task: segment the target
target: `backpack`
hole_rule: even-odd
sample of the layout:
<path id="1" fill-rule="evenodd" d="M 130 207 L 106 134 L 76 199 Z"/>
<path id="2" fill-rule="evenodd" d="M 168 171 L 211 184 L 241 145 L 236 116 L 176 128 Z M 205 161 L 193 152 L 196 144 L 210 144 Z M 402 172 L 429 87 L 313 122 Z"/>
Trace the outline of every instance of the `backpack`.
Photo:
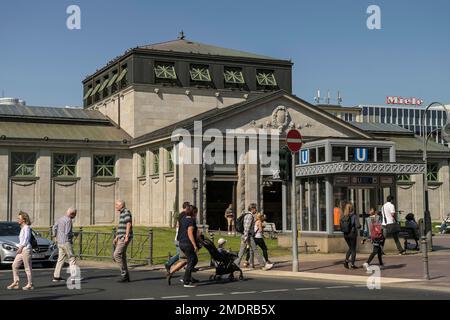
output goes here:
<path id="1" fill-rule="evenodd" d="M 36 239 L 33 233 L 33 231 L 30 227 L 30 243 L 32 247 L 32 249 L 38 249 L 38 244 Z"/>
<path id="2" fill-rule="evenodd" d="M 374 241 L 380 240 L 383 238 L 383 234 L 382 227 L 381 223 L 374 223 L 370 224 L 370 229 L 371 240 Z"/>
<path id="3" fill-rule="evenodd" d="M 238 217 L 236 221 L 236 225 L 235 228 L 238 233 L 243 233 L 244 231 L 244 221 L 247 214 L 252 214 L 250 213 L 243 213 L 242 215 Z"/>
<path id="4" fill-rule="evenodd" d="M 340 220 L 340 226 L 341 230 L 344 234 L 348 234 L 351 232 L 352 228 L 352 219 L 350 215 L 348 216 L 343 216 Z"/>

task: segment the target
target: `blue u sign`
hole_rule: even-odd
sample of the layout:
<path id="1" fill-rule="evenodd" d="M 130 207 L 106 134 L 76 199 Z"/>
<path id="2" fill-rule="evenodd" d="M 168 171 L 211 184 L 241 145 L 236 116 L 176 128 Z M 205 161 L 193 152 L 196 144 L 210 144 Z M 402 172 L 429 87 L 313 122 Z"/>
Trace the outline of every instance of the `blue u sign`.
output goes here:
<path id="1" fill-rule="evenodd" d="M 301 150 L 301 154 L 300 161 L 301 164 L 308 164 L 309 162 L 309 150 L 307 149 L 303 150 Z"/>
<path id="2" fill-rule="evenodd" d="M 355 158 L 354 160 L 358 162 L 367 162 L 368 160 L 368 149 L 366 148 L 355 148 Z"/>

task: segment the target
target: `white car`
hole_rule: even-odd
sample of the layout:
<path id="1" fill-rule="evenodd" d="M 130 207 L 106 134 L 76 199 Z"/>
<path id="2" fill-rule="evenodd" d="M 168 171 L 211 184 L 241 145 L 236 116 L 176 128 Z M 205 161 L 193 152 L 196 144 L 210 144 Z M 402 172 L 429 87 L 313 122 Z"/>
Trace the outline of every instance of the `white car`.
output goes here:
<path id="1" fill-rule="evenodd" d="M 10 265 L 13 263 L 19 244 L 20 225 L 16 222 L 0 221 L 0 265 Z M 33 263 L 42 263 L 46 267 L 54 267 L 58 257 L 58 251 L 57 246 L 54 242 L 42 237 L 34 231 L 33 232 L 38 244 L 38 248 L 33 250 L 32 259 Z"/>

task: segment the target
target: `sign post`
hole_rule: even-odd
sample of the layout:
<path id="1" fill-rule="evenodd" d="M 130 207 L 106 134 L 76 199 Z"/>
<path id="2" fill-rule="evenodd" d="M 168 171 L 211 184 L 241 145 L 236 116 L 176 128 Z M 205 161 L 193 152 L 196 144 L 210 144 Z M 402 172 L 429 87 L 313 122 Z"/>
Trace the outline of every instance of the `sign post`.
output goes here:
<path id="1" fill-rule="evenodd" d="M 295 174 L 295 155 L 301 148 L 303 143 L 302 141 L 302 137 L 299 131 L 295 129 L 288 131 L 287 136 L 287 145 L 292 154 L 292 170 L 291 177 L 292 181 L 291 192 L 291 217 L 292 239 L 292 256 L 293 254 L 292 271 L 294 272 L 298 272 L 298 235 L 297 218 L 295 205 L 296 203 L 295 199 L 296 193 L 295 191 L 296 187 L 295 183 L 296 179 Z"/>

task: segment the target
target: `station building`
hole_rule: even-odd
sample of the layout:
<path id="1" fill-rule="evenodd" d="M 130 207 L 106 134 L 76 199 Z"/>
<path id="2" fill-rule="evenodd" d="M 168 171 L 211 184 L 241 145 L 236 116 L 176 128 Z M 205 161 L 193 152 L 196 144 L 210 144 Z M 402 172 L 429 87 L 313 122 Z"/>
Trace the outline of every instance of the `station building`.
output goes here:
<path id="1" fill-rule="evenodd" d="M 48 226 L 70 206 L 79 208 L 76 225 L 109 225 L 118 223 L 118 217 L 114 210 L 114 199 L 123 198 L 132 211 L 135 225 L 173 226 L 173 216 L 184 201 L 191 201 L 199 207 L 199 222 L 213 229 L 225 229 L 224 211 L 230 203 L 239 215 L 251 202 L 256 202 L 277 229 L 288 232 L 291 228 L 290 217 L 290 184 L 280 179 L 279 172 L 265 167 L 258 156 L 256 163 L 251 162 L 252 145 L 248 136 L 246 153 L 238 161 L 235 152 L 231 156 L 236 162 L 229 164 L 184 164 L 176 151 L 180 141 L 171 138 L 177 128 L 195 134 L 195 122 L 201 122 L 203 133 L 211 129 L 223 133 L 233 129 L 254 130 L 259 143 L 262 130 L 277 130 L 280 147 L 286 144 L 286 132 L 294 127 L 301 131 L 305 144 L 294 160 L 296 164 L 297 196 L 296 210 L 302 237 L 318 238 L 323 252 L 337 250 L 332 243 L 343 235 L 333 225 L 335 205 L 351 200 L 360 214 L 368 212 L 369 206 L 380 206 L 388 194 L 395 194 L 397 208 L 405 213 L 414 212 L 419 219 L 423 214 L 423 192 L 422 175 L 425 169 L 421 159 L 422 139 L 409 130 L 385 123 L 362 123 L 343 119 L 294 95 L 292 91 L 292 61 L 285 60 L 189 41 L 182 36 L 176 40 L 131 49 L 87 77 L 82 83 L 83 108 L 30 107 L 15 101 L 0 106 L 0 220 L 12 220 L 19 209 L 29 212 L 36 226 Z M 429 142 L 429 175 L 430 207 L 433 220 L 440 220 L 450 209 L 449 149 L 441 144 Z M 236 146 L 238 137 L 223 144 Z"/>

